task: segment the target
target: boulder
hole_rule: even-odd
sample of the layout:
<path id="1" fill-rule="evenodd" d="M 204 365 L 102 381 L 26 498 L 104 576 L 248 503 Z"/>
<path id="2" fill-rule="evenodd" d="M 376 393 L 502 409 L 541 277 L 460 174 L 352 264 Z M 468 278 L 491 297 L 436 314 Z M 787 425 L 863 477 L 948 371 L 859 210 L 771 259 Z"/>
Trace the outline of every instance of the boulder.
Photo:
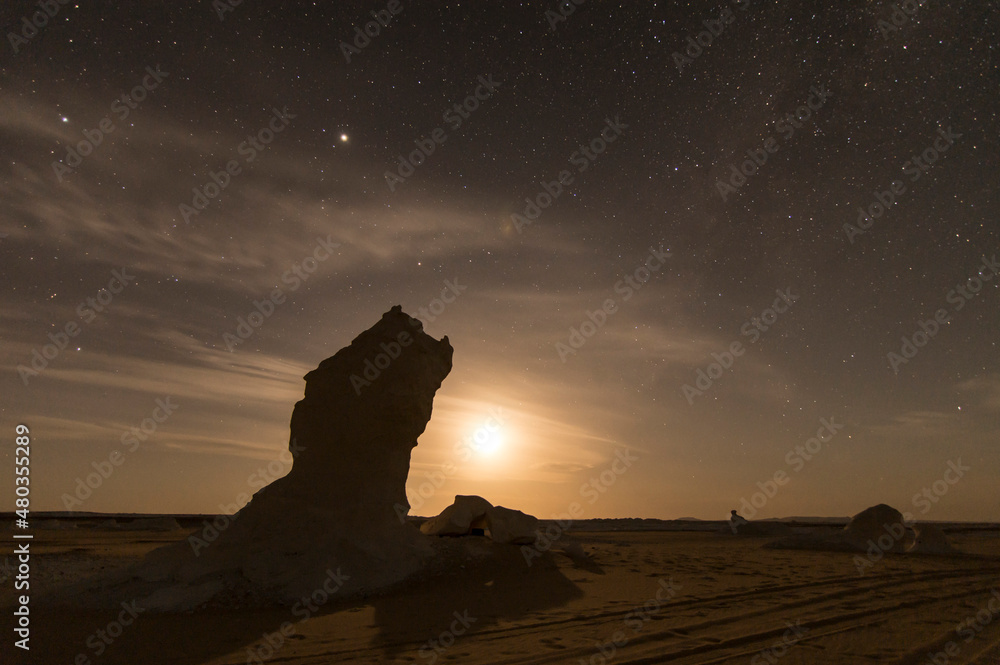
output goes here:
<path id="1" fill-rule="evenodd" d="M 919 524 L 913 527 L 915 534 L 915 539 L 913 543 L 907 551 L 912 553 L 931 554 L 950 554 L 956 552 L 945 533 L 940 527 L 930 524 Z"/>
<path id="2" fill-rule="evenodd" d="M 534 542 L 537 536 L 536 531 L 538 527 L 538 519 L 521 511 L 510 509 L 500 506 L 488 508 L 486 515 L 486 521 L 492 540 L 499 543 L 529 544 Z"/>
<path id="3" fill-rule="evenodd" d="M 844 529 L 844 537 L 862 550 L 871 542 L 875 543 L 882 552 L 905 552 L 905 541 L 908 536 L 909 530 L 904 521 L 902 514 L 897 510 L 885 504 L 879 504 L 868 508 L 852 517 Z"/>
<path id="4" fill-rule="evenodd" d="M 475 495 L 457 495 L 452 505 L 448 506 L 437 516 L 430 518 L 421 525 L 420 530 L 423 534 L 438 536 L 461 536 L 468 535 L 474 529 L 487 528 L 486 518 L 488 511 L 493 508 L 492 504 L 483 498 Z"/>
<path id="5" fill-rule="evenodd" d="M 438 515 L 427 520 L 419 527 L 423 534 L 438 536 L 462 536 L 469 535 L 480 529 L 488 529 L 491 539 L 498 543 L 531 544 L 537 539 L 538 519 L 521 511 L 493 505 L 484 498 L 473 495 L 457 495 L 454 502 Z"/>

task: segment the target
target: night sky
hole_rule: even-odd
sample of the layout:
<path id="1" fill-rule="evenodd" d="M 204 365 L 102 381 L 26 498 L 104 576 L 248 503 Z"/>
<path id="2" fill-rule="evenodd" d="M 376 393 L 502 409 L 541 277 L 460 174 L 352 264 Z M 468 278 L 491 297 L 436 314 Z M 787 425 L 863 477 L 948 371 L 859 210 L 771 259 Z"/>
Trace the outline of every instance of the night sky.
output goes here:
<path id="1" fill-rule="evenodd" d="M 990 3 L 811 2 L 565 3 L 382 2 L 62 4 L 49 0 L 51 19 L 34 2 L 3 2 L 0 68 L 0 226 L 3 466 L 12 470 L 15 424 L 32 429 L 32 510 L 217 513 L 287 471 L 288 422 L 306 374 L 397 304 L 455 347 L 454 369 L 436 395 L 433 418 L 413 453 L 409 487 L 413 514 L 436 514 L 458 494 L 474 494 L 548 519 L 581 502 L 585 517 L 725 518 L 734 507 L 746 517 L 849 515 L 881 501 L 927 520 L 1000 520 L 1000 357 L 998 353 L 998 17 Z M 13 507 L 13 473 L 3 470 L 0 494 Z"/>

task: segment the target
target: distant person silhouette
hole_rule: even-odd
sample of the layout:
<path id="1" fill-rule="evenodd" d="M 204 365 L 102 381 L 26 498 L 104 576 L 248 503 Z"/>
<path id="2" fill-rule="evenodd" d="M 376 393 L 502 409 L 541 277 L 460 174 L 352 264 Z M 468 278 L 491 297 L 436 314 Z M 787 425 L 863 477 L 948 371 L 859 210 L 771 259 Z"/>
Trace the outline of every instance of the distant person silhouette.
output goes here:
<path id="1" fill-rule="evenodd" d="M 747 520 L 738 514 L 736 510 L 731 510 L 731 516 L 729 520 L 730 527 L 734 534 L 738 532 L 739 528 L 749 523 Z"/>

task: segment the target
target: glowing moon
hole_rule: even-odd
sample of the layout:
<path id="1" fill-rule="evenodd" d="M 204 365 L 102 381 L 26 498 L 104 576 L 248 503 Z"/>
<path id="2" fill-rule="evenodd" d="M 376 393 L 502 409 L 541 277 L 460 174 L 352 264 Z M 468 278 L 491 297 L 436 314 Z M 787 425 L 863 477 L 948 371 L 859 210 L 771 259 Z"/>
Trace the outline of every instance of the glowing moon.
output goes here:
<path id="1" fill-rule="evenodd" d="M 480 455 L 492 456 L 498 453 L 503 447 L 503 433 L 500 425 L 489 427 L 484 426 L 477 428 L 472 437 L 471 446 L 474 451 Z"/>

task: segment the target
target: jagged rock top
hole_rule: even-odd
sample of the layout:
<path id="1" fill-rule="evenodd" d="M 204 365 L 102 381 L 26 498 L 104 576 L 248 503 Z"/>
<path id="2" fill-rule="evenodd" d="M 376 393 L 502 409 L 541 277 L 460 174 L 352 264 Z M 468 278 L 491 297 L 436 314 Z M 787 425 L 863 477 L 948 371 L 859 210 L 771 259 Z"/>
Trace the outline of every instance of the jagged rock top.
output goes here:
<path id="1" fill-rule="evenodd" d="M 343 400 L 353 408 L 357 408 L 359 402 L 368 403 L 399 393 L 401 388 L 422 392 L 430 391 L 431 397 L 452 368 L 453 349 L 446 335 L 439 341 L 425 333 L 421 322 L 402 311 L 398 304 L 384 314 L 376 324 L 353 339 L 350 345 L 341 349 L 333 356 L 322 361 L 317 368 L 306 374 L 305 402 Z"/>

